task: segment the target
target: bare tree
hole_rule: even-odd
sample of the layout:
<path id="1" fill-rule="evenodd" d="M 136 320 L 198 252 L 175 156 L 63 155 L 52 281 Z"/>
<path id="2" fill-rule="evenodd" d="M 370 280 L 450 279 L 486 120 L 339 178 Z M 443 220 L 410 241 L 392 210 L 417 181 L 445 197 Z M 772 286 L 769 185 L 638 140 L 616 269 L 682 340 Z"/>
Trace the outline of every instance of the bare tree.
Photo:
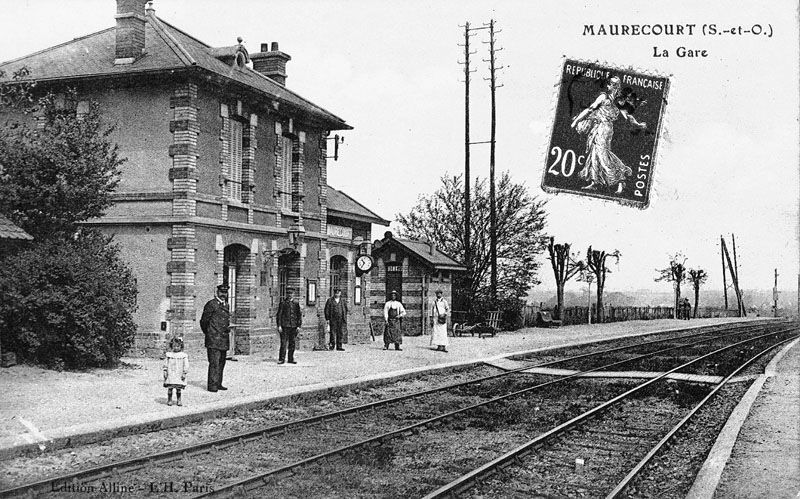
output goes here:
<path id="1" fill-rule="evenodd" d="M 679 302 L 681 293 L 681 283 L 685 281 L 686 277 L 686 268 L 685 263 L 687 259 L 682 253 L 677 253 L 670 258 L 669 266 L 662 269 L 656 269 L 658 276 L 655 280 L 656 282 L 665 281 L 674 283 L 675 291 L 675 319 L 678 315 Z"/>
<path id="2" fill-rule="evenodd" d="M 708 276 L 707 272 L 702 269 L 688 269 L 689 279 L 693 285 L 695 295 L 693 317 L 697 318 L 699 298 L 700 286 L 707 280 Z"/>
<path id="3" fill-rule="evenodd" d="M 554 238 L 550 237 L 547 248 L 549 254 L 548 259 L 550 260 L 553 271 L 557 289 L 557 298 L 556 319 L 562 319 L 564 306 L 564 287 L 566 282 L 584 269 L 584 263 L 577 259 L 576 255 L 570 253 L 570 243 L 554 244 Z"/>
<path id="4" fill-rule="evenodd" d="M 594 274 L 597 285 L 597 310 L 598 322 L 602 322 L 604 315 L 603 303 L 602 299 L 607 273 L 611 273 L 606 264 L 607 258 L 612 257 L 618 262 L 621 255 L 618 249 L 610 253 L 600 250 L 593 250 L 590 245 L 587 251 L 587 265 L 589 269 Z"/>

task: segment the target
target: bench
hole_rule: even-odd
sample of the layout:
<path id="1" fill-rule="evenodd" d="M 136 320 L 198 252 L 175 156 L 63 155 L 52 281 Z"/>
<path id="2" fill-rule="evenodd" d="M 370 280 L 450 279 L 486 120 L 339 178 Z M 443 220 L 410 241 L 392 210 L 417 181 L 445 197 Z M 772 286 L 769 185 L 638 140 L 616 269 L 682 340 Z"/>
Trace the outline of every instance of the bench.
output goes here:
<path id="1" fill-rule="evenodd" d="M 454 322 L 453 327 L 453 336 L 461 336 L 468 333 L 473 337 L 477 333 L 480 338 L 486 335 L 491 335 L 493 338 L 500 330 L 499 325 L 501 313 L 500 311 L 489 311 L 487 314 L 486 319 L 482 322 L 470 324 L 464 318 L 463 322 Z"/>
<path id="2" fill-rule="evenodd" d="M 537 326 L 550 328 L 551 327 L 558 327 L 562 325 L 562 321 L 553 318 L 550 312 L 546 311 L 541 311 L 537 313 Z"/>

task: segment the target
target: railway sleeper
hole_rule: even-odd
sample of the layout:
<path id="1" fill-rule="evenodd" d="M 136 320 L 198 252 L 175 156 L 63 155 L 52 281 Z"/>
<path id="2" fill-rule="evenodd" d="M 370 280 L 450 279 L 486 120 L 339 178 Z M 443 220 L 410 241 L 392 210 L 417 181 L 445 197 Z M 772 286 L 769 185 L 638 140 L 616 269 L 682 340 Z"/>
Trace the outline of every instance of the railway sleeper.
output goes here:
<path id="1" fill-rule="evenodd" d="M 651 435 L 651 436 L 639 440 L 627 442 L 611 441 L 606 441 L 598 442 L 586 440 L 585 437 L 577 440 L 557 442 L 554 446 L 577 447 L 584 449 L 597 449 L 607 451 L 615 451 L 626 452 L 641 447 L 643 442 L 657 442 L 659 437 Z"/>
<path id="2" fill-rule="evenodd" d="M 617 436 L 627 438 L 631 438 L 635 439 L 642 438 L 646 438 L 651 435 L 646 433 L 626 432 L 609 430 L 597 429 L 592 429 L 590 428 L 585 430 L 587 433 L 600 435 L 602 436 L 606 435 Z"/>

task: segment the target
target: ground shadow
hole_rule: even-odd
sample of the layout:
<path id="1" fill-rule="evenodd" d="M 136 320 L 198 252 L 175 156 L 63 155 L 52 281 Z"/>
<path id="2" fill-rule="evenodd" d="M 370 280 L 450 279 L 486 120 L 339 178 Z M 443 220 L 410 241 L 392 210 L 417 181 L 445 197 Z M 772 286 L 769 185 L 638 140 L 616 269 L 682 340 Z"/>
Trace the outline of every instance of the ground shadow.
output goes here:
<path id="1" fill-rule="evenodd" d="M 207 389 L 207 383 L 203 381 L 196 380 L 194 381 L 189 381 L 187 385 L 192 386 L 205 390 Z"/>

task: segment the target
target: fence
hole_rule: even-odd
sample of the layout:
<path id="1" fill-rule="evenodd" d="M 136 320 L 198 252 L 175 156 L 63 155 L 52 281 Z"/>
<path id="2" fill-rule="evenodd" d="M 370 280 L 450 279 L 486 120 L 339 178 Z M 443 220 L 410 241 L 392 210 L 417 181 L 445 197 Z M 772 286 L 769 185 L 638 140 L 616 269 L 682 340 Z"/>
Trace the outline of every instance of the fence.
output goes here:
<path id="1" fill-rule="evenodd" d="M 614 322 L 636 320 L 644 320 L 667 319 L 674 317 L 674 307 L 625 307 L 607 306 L 603 307 L 604 316 L 603 320 L 599 322 L 596 305 L 591 305 L 592 323 L 601 322 Z M 562 325 L 583 324 L 588 323 L 588 307 L 565 307 L 562 321 Z M 522 312 L 522 317 L 525 327 L 531 327 L 536 325 L 538 311 L 553 311 L 553 309 L 536 305 L 524 305 Z M 707 307 L 700 307 L 698 311 L 697 318 L 734 317 L 738 316 L 738 311 Z"/>

